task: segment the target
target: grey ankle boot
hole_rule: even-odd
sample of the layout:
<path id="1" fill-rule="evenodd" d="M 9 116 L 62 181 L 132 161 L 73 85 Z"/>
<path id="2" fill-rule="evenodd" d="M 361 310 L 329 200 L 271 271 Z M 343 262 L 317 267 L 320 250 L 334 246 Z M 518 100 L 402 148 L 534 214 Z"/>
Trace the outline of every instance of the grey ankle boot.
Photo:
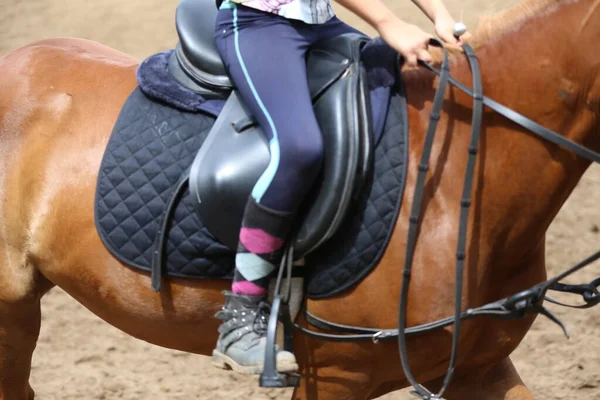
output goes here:
<path id="1" fill-rule="evenodd" d="M 267 326 L 269 315 L 269 307 L 265 297 L 257 296 L 237 295 L 226 291 L 226 302 L 221 311 L 215 317 L 224 321 L 219 328 L 219 337 L 216 347 L 213 351 L 212 362 L 214 366 L 224 369 L 231 369 L 237 372 L 247 374 L 261 374 L 264 368 Z M 294 355 L 290 352 L 278 350 L 276 358 L 278 372 L 293 372 L 299 369 Z"/>

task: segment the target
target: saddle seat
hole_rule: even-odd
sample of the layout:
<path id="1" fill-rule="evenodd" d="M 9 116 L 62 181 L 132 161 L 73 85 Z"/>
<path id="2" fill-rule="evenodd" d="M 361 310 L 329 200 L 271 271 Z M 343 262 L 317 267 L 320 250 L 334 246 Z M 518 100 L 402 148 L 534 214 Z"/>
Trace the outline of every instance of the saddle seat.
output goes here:
<path id="1" fill-rule="evenodd" d="M 182 0 L 177 9 L 176 26 L 180 40 L 169 61 L 169 72 L 180 84 L 208 99 L 226 99 L 225 105 L 191 167 L 189 185 L 199 217 L 211 233 L 221 242 L 233 250 L 237 249 L 239 231 L 245 205 L 252 188 L 269 163 L 270 156 L 268 143 L 261 129 L 249 113 L 231 82 L 217 50 L 213 35 L 217 12 L 214 0 Z M 369 95 L 365 69 L 361 62 L 360 51 L 369 38 L 359 34 L 347 34 L 316 44 L 307 54 L 308 84 L 324 141 L 324 160 L 318 180 L 303 204 L 295 241 L 295 258 L 300 259 L 318 247 L 335 233 L 347 212 L 352 201 L 360 192 L 371 168 L 373 147 Z"/>

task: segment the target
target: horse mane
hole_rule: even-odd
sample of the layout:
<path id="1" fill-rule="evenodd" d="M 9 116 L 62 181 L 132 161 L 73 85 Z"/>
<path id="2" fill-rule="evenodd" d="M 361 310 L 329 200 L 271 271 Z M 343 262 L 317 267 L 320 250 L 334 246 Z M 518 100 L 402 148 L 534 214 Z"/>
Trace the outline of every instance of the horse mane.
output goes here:
<path id="1" fill-rule="evenodd" d="M 525 0 L 520 3 L 499 12 L 494 15 L 481 17 L 478 25 L 470 42 L 471 46 L 476 49 L 509 33 L 517 31 L 527 22 L 534 18 L 542 17 L 550 14 L 556 11 L 560 6 L 574 2 L 578 0 Z"/>
<path id="2" fill-rule="evenodd" d="M 509 34 L 518 31 L 527 23 L 534 19 L 547 16 L 557 11 L 560 7 L 584 0 L 523 0 L 517 4 L 496 12 L 491 11 L 479 18 L 479 23 L 475 29 L 471 30 L 472 36 L 467 43 L 476 51 L 497 41 Z M 424 68 L 414 67 L 408 67 L 403 70 L 403 77 L 414 84 L 429 87 L 436 76 Z M 446 45 L 451 63 L 458 62 L 462 63 L 466 62 L 464 52 L 461 47 L 453 45 Z M 443 59 L 442 50 L 436 47 L 431 47 L 430 52 L 433 58 L 432 64 L 439 68 Z"/>
<path id="3" fill-rule="evenodd" d="M 497 40 L 510 33 L 517 31 L 526 23 L 532 19 L 548 15 L 556 11 L 560 7 L 580 0 L 525 0 L 513 6 L 492 14 L 480 17 L 477 27 L 472 31 L 473 35 L 468 42 L 475 51 Z M 460 59 L 464 58 L 463 52 L 462 48 L 452 45 L 446 45 L 452 59 Z M 442 53 L 435 48 L 431 52 L 435 64 L 438 65 L 442 63 Z"/>

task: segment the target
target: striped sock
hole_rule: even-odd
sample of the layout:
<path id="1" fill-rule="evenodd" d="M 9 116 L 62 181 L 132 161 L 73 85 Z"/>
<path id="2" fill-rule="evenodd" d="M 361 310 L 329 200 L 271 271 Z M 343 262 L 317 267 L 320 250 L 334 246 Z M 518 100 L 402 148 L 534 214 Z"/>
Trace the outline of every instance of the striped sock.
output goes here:
<path id="1" fill-rule="evenodd" d="M 256 203 L 253 198 L 249 198 L 244 214 L 236 258 L 236 267 L 232 289 L 232 293 L 255 296 L 262 296 L 267 293 L 270 277 L 277 268 L 281 259 L 285 241 L 291 228 L 292 213 L 284 213 L 269 209 Z"/>

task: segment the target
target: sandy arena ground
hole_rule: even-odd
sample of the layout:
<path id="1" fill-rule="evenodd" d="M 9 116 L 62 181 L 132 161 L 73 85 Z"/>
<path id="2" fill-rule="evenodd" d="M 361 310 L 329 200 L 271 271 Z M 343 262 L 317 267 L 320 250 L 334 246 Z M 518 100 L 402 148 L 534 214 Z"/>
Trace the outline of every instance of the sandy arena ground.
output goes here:
<path id="1" fill-rule="evenodd" d="M 43 300 L 43 318 L 41 335 L 33 361 L 32 383 L 37 393 L 36 399 L 48 400 L 95 399 L 197 399 L 212 400 L 242 398 L 250 400 L 289 399 L 289 391 L 259 390 L 255 378 L 247 379 L 213 369 L 206 358 L 159 348 L 131 338 L 100 320 L 59 289 L 55 289 Z M 135 56 L 140 60 L 153 53 L 173 47 L 176 42 L 173 20 L 177 0 L 113 0 L 91 1 L 69 0 L 0 0 L 0 55 L 38 39 L 69 36 L 95 40 Z M 571 339 L 567 341 L 558 327 L 540 317 L 513 357 L 520 373 L 537 398 L 545 400 L 574 399 L 600 399 L 600 310 L 575 311 L 554 309 L 569 327 Z M 592 168 L 586 175 L 552 226 L 548 239 L 548 272 L 553 275 L 594 251 L 600 243 L 599 227 L 600 169 Z M 461 18 L 472 28 L 476 25 L 478 17 L 510 5 L 516 1 L 446 0 L 456 19 Z M 408 0 L 386 1 L 398 14 L 429 29 L 427 22 Z M 589 281 L 600 274 L 600 264 L 578 275 L 580 281 Z M 339 13 L 343 18 L 358 27 L 372 33 L 365 25 L 347 13 Z M 396 400 L 412 398 L 405 391 L 386 395 L 383 399 Z"/>

